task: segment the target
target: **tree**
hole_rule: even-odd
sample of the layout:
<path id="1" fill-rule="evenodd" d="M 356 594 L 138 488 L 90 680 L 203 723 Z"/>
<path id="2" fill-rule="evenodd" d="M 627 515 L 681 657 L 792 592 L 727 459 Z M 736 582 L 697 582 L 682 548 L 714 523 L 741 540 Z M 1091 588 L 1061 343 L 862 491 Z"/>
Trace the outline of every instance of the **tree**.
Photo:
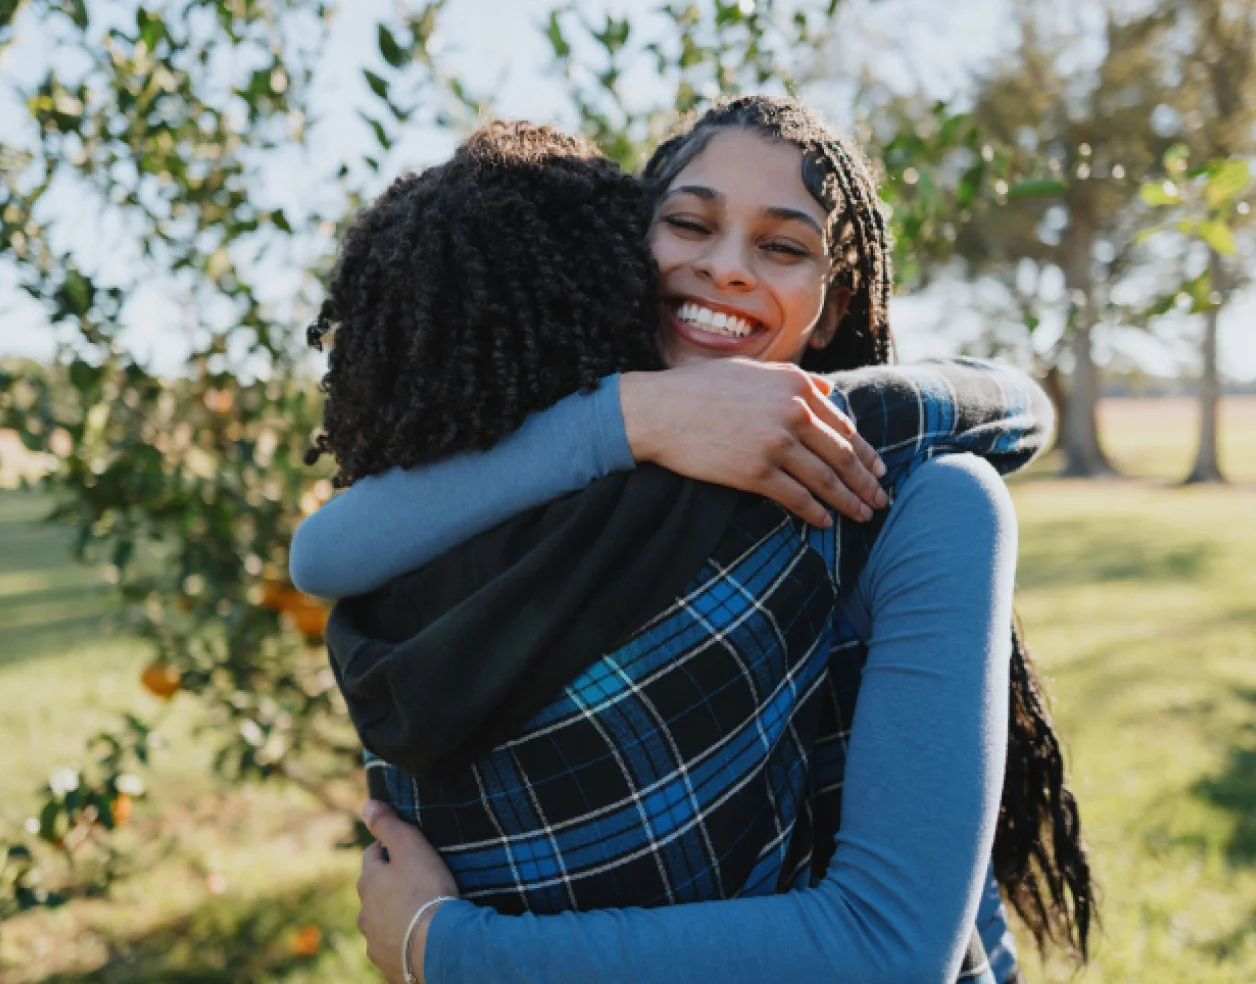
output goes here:
<path id="1" fill-rule="evenodd" d="M 1251 0 L 1188 0 L 1168 6 L 1175 16 L 1179 39 L 1177 70 L 1182 77 L 1184 145 L 1195 160 L 1206 162 L 1188 173 L 1184 154 L 1165 157 L 1167 180 L 1158 196 L 1153 183 L 1144 189 L 1154 205 L 1186 210 L 1179 220 L 1179 232 L 1206 242 L 1210 256 L 1206 275 L 1186 278 L 1179 293 L 1206 293 L 1207 305 L 1191 304 L 1195 311 L 1205 315 L 1199 384 L 1200 430 L 1195 460 L 1186 482 L 1224 482 L 1218 455 L 1218 422 L 1221 387 L 1217 362 L 1217 333 L 1221 310 L 1247 278 L 1242 267 L 1234 262 L 1237 251 L 1233 230 L 1247 224 L 1250 211 L 1246 203 L 1239 201 L 1251 178 L 1246 158 L 1256 152 L 1256 6 Z M 1197 186 L 1195 195 L 1176 187 L 1184 178 Z"/>
<path id="2" fill-rule="evenodd" d="M 973 117 L 995 147 L 995 159 L 1009 176 L 999 188 L 1002 207 L 985 211 L 960 235 L 957 247 L 973 275 L 999 277 L 1014 299 L 1020 290 L 1030 291 L 1015 301 L 1030 334 L 1041 324 L 1043 300 L 1035 291 L 1047 269 L 1062 272 L 1065 335 L 1047 363 L 1053 369 L 1066 354 L 1072 370 L 1060 416 L 1066 475 L 1094 475 L 1113 471 L 1100 441 L 1096 410 L 1101 386 L 1091 347 L 1093 331 L 1109 307 L 1111 285 L 1130 267 L 1139 220 L 1137 192 L 1140 177 L 1152 171 L 1171 141 L 1154 127 L 1155 108 L 1172 104 L 1175 96 L 1166 62 L 1172 18 L 1159 10 L 1125 17 L 1109 9 L 1103 12 L 1103 49 L 1096 65 L 1087 67 L 1075 57 L 1081 36 L 1077 28 L 1057 24 L 1059 9 L 1023 4 L 1019 9 L 1020 42 L 1016 51 L 978 79 Z"/>

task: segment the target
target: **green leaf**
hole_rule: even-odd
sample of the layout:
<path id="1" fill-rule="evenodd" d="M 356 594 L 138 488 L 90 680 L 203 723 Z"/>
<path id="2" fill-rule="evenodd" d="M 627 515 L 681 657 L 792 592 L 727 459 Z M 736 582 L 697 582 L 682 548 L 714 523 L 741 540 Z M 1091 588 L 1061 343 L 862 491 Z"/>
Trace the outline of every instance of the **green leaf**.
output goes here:
<path id="1" fill-rule="evenodd" d="M 282 209 L 273 211 L 270 217 L 273 224 L 282 231 L 289 234 L 292 234 L 292 228 Z"/>
<path id="2" fill-rule="evenodd" d="M 571 48 L 563 33 L 557 10 L 550 11 L 548 24 L 545 33 L 550 43 L 555 57 L 559 59 L 566 59 L 571 53 Z"/>
<path id="3" fill-rule="evenodd" d="M 1221 222 L 1213 220 L 1201 221 L 1197 230 L 1200 237 L 1217 253 L 1228 256 L 1236 252 L 1236 243 L 1233 233 L 1229 227 Z"/>
<path id="4" fill-rule="evenodd" d="M 363 73 L 370 88 L 381 99 L 387 100 L 389 83 L 383 78 L 369 70 L 364 69 Z"/>
<path id="5" fill-rule="evenodd" d="M 1213 210 L 1232 200 L 1245 190 L 1251 180 L 1251 174 L 1248 162 L 1241 159 L 1224 161 L 1210 173 L 1205 188 L 1205 197 L 1208 207 Z"/>
<path id="6" fill-rule="evenodd" d="M 69 15 L 76 26 L 81 30 L 86 30 L 89 25 L 89 17 L 87 9 L 86 0 L 70 0 L 66 3 L 63 3 L 62 7 Z"/>
<path id="7" fill-rule="evenodd" d="M 1008 192 L 1008 198 L 1015 198 L 1055 197 L 1067 193 L 1068 185 L 1064 182 L 1057 179 L 1038 179 L 1019 182 L 1011 186 Z"/>
<path id="8" fill-rule="evenodd" d="M 56 839 L 57 833 L 57 824 L 61 811 L 60 804 L 54 801 L 47 801 L 39 813 L 39 821 L 38 836 L 43 840 L 50 843 Z"/>
<path id="9" fill-rule="evenodd" d="M 1170 175 L 1179 176 L 1184 174 L 1189 156 L 1189 148 L 1183 144 L 1176 144 L 1163 154 L 1163 162 L 1166 170 Z"/>
<path id="10" fill-rule="evenodd" d="M 1165 207 L 1177 205 L 1181 203 L 1180 193 L 1175 183 L 1166 181 L 1162 183 L 1147 182 L 1142 185 L 1139 190 L 1140 198 L 1151 207 Z"/>
<path id="11" fill-rule="evenodd" d="M 370 125 L 374 132 L 378 142 L 384 150 L 388 150 L 392 146 L 392 141 L 388 136 L 386 131 L 381 123 L 359 109 L 357 114 L 366 122 Z"/>
<path id="12" fill-rule="evenodd" d="M 408 59 L 408 52 L 401 47 L 392 33 L 385 24 L 381 23 L 378 26 L 378 44 L 381 55 L 388 64 L 396 68 L 404 67 Z"/>

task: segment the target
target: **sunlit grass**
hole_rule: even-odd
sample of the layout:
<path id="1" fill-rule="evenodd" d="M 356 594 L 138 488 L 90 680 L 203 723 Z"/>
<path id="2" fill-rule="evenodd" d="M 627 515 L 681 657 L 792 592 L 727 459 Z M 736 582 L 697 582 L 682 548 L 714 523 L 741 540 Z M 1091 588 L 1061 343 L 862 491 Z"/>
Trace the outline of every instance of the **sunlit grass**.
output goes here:
<path id="1" fill-rule="evenodd" d="M 1022 541 L 1019 604 L 1034 651 L 1050 676 L 1059 720 L 1070 741 L 1074 774 L 1101 883 L 1105 924 L 1094 964 L 1079 981 L 1153 984 L 1256 981 L 1256 562 L 1256 404 L 1227 413 L 1223 462 L 1238 484 L 1229 489 L 1180 489 L 1162 480 L 1184 476 L 1194 453 L 1190 420 L 1124 405 L 1105 413 L 1107 445 L 1119 464 L 1153 481 L 1062 482 L 1035 477 L 1015 483 Z M 33 495 L 0 494 L 0 818 L 20 822 L 52 767 L 79 757 L 85 737 L 110 724 L 119 710 L 167 714 L 168 750 L 159 756 L 151 782 L 160 794 L 138 805 L 127 833 L 142 869 L 109 899 L 77 902 L 60 911 L 28 915 L 0 928 L 0 978 L 7 982 L 348 982 L 373 980 L 354 926 L 357 855 L 332 848 L 347 827 L 299 791 L 267 787 L 224 788 L 209 776 L 209 742 L 195 738 L 192 703 L 162 705 L 139 689 L 138 674 L 149 656 L 142 645 L 101 631 L 109 599 L 95 572 L 70 560 L 66 536 L 36 524 L 48 501 Z M 309 925 L 318 928 L 316 953 L 303 957 L 294 934 Z M 1067 980 L 1068 968 L 1032 969 L 1030 980 Z"/>
<path id="2" fill-rule="evenodd" d="M 1071 745 L 1074 776 L 1101 885 L 1105 926 L 1094 967 L 1081 980 L 1175 984 L 1186 981 L 1247 982 L 1256 979 L 1256 564 L 1256 492 L 1042 481 L 1019 484 L 1014 491 L 1021 519 L 1020 607 L 1034 651 L 1050 677 L 1059 722 Z M 1062 967 L 1047 979 L 1068 979 Z"/>

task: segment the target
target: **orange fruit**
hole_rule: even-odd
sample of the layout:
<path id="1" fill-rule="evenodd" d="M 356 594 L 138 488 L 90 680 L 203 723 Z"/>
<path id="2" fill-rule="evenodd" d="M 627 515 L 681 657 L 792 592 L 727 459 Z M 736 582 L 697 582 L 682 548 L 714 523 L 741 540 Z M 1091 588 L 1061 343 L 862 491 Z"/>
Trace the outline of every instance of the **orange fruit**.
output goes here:
<path id="1" fill-rule="evenodd" d="M 316 925 L 308 924 L 296 931 L 289 941 L 290 952 L 298 956 L 312 956 L 316 954 L 321 946 L 322 936 L 320 929 Z"/>
<path id="2" fill-rule="evenodd" d="M 299 632 L 309 640 L 315 640 L 323 637 L 329 616 L 328 610 L 320 604 L 312 603 L 288 612 Z"/>
<path id="3" fill-rule="evenodd" d="M 289 595 L 295 593 L 293 589 L 277 581 L 265 581 L 262 586 L 260 606 L 273 611 L 284 611 Z"/>
<path id="4" fill-rule="evenodd" d="M 141 682 L 145 689 L 155 696 L 162 698 L 169 698 L 179 689 L 181 678 L 178 669 L 168 664 L 156 662 L 146 667 L 141 675 Z"/>
<path id="5" fill-rule="evenodd" d="M 313 641 L 323 636 L 329 614 L 328 610 L 321 602 L 291 586 L 278 581 L 265 581 L 262 586 L 262 592 L 259 606 L 286 615 L 299 632 L 309 640 Z"/>
<path id="6" fill-rule="evenodd" d="M 132 813 L 133 803 L 132 797 L 125 793 L 118 793 L 111 806 L 114 820 L 117 825 L 125 824 L 130 818 Z"/>

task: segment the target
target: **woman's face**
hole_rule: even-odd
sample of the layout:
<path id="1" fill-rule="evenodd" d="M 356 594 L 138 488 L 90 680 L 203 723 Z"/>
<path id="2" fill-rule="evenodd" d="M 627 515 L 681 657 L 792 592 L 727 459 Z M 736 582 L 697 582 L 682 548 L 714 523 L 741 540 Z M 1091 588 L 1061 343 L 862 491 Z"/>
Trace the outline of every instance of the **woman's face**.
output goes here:
<path id="1" fill-rule="evenodd" d="M 669 368 L 716 358 L 739 356 L 762 361 L 799 362 L 808 346 L 827 346 L 850 292 L 837 292 L 825 313 L 826 288 L 831 269 L 825 233 L 826 212 L 802 183 L 800 149 L 739 128 L 717 132 L 705 148 L 676 176 L 661 201 L 651 230 L 650 245 L 661 272 L 662 316 L 660 348 Z"/>

